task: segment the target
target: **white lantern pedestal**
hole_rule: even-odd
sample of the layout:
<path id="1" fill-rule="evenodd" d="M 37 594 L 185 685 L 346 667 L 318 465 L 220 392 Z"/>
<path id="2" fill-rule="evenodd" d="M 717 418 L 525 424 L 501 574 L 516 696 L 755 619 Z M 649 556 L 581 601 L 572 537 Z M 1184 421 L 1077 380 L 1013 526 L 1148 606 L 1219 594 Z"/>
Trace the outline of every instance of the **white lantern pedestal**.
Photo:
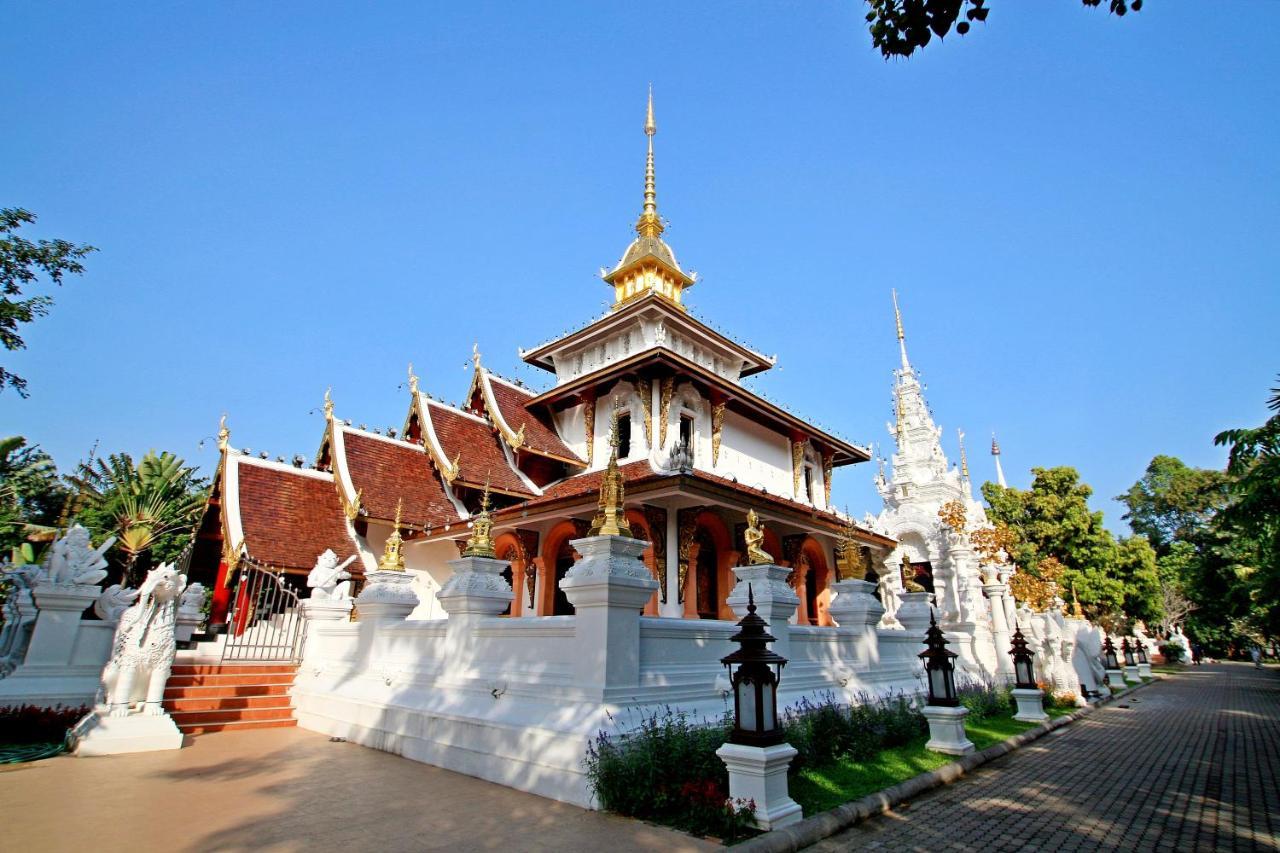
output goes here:
<path id="1" fill-rule="evenodd" d="M 1134 682 L 1140 682 L 1141 680 L 1140 669 L 1138 665 L 1128 666 L 1127 664 L 1124 668 L 1124 676 L 1127 681 Z"/>
<path id="2" fill-rule="evenodd" d="M 926 745 L 928 749 L 946 754 L 959 755 L 969 754 L 975 750 L 974 744 L 968 740 L 964 727 L 964 721 L 969 711 L 962 706 L 946 706 L 926 705 L 921 711 L 929 722 L 930 738 Z"/>
<path id="3" fill-rule="evenodd" d="M 1042 722 L 1049 719 L 1043 708 L 1043 691 L 1038 688 L 1015 688 L 1010 691 L 1017 704 L 1017 711 L 1012 719 L 1027 722 Z"/>
<path id="4" fill-rule="evenodd" d="M 1144 679 L 1152 677 L 1151 663 L 1147 662 L 1145 663 L 1141 662 L 1138 665 L 1139 676 Z"/>
<path id="5" fill-rule="evenodd" d="M 767 747 L 761 747 L 730 743 L 725 743 L 716 753 L 726 765 L 729 775 L 729 794 L 731 798 L 754 801 L 756 825 L 761 829 L 768 831 L 795 823 L 803 819 L 802 807 L 789 797 L 787 774 L 790 763 L 798 753 L 796 749 L 785 743 Z"/>
<path id="6" fill-rule="evenodd" d="M 1116 693 L 1125 689 L 1127 685 L 1123 671 L 1119 669 L 1106 669 L 1106 681 L 1112 693 Z"/>

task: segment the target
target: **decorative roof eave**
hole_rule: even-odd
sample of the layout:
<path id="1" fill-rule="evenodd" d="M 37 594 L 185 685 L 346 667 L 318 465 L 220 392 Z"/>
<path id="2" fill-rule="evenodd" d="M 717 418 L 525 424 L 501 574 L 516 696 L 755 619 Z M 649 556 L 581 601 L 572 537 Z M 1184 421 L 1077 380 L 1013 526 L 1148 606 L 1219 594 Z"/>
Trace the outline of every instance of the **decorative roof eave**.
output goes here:
<path id="1" fill-rule="evenodd" d="M 253 458 L 229 447 L 224 454 L 221 470 L 221 515 L 223 542 L 223 558 L 233 570 L 241 557 L 250 556 L 245 537 L 240 502 L 239 470 L 241 465 L 249 465 L 293 476 L 306 477 L 323 481 L 331 481 L 336 479 L 331 473 L 311 469 L 299 468 L 283 463 Z M 338 495 L 341 501 L 341 489 Z"/>
<path id="2" fill-rule="evenodd" d="M 345 425 L 338 425 L 335 418 L 330 417 L 329 425 L 330 459 L 333 479 L 339 500 L 347 520 L 353 521 L 368 514 L 362 504 L 362 491 L 356 488 L 350 474 L 347 464 L 344 441 Z"/>
<path id="3" fill-rule="evenodd" d="M 552 406 L 564 400 L 576 400 L 581 393 L 592 386 L 613 380 L 620 374 L 652 364 L 664 362 L 723 394 L 730 407 L 761 413 L 772 419 L 784 432 L 799 432 L 831 452 L 833 467 L 869 461 L 871 457 L 869 450 L 841 439 L 769 402 L 742 386 L 728 380 L 668 349 L 659 347 L 644 351 L 554 388 L 528 401 L 526 405 L 530 407 L 541 405 Z"/>
<path id="4" fill-rule="evenodd" d="M 513 430 L 505 418 L 494 396 L 491 384 L 494 379 L 485 368 L 477 366 L 472 385 L 472 391 L 479 389 L 485 407 L 485 411 L 508 447 L 515 452 L 527 452 L 581 468 L 586 466 L 586 462 L 582 459 L 570 457 L 542 448 L 537 448 L 527 445 L 525 439 L 525 428 L 523 423 L 519 430 Z"/>
<path id="5" fill-rule="evenodd" d="M 548 370 L 554 370 L 549 358 L 553 353 L 592 335 L 606 333 L 610 327 L 628 321 L 632 314 L 652 305 L 667 309 L 670 317 L 686 321 L 688 327 L 724 348 L 731 350 L 743 360 L 745 367 L 741 375 L 746 377 L 774 367 L 776 360 L 727 337 L 667 298 L 652 292 L 647 292 L 627 302 L 621 307 L 592 321 L 582 328 L 528 350 L 519 352 L 526 363 Z"/>
<path id="6" fill-rule="evenodd" d="M 430 405 L 437 401 L 431 400 L 424 392 L 414 392 L 414 405 L 417 409 L 422 436 L 422 445 L 434 466 L 447 485 L 452 485 L 458 476 L 460 453 L 456 454 L 453 460 L 449 460 L 436 434 L 430 412 Z"/>

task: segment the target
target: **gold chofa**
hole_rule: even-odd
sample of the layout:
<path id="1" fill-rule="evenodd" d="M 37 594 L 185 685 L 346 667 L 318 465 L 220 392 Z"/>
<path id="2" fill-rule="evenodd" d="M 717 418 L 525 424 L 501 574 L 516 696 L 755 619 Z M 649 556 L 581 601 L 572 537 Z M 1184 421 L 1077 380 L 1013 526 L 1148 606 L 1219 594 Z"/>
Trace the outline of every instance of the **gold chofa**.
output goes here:
<path id="1" fill-rule="evenodd" d="M 618 420 L 618 409 L 615 401 L 611 423 L 609 444 L 611 449 L 609 459 L 601 483 L 599 497 L 598 511 L 592 523 L 589 536 L 612 535 L 632 537 L 632 532 L 625 518 L 624 505 L 624 482 L 617 463 L 618 451 L 620 444 Z"/>
<path id="2" fill-rule="evenodd" d="M 836 546 L 836 566 L 837 580 L 865 580 L 868 566 L 856 536 L 856 529 L 851 517 L 846 522 Z"/>
<path id="3" fill-rule="evenodd" d="M 486 482 L 480 510 L 473 520 L 472 530 L 462 553 L 463 557 L 477 557 L 494 558 L 496 554 L 492 534 L 492 528 L 493 524 L 490 513 L 490 490 L 488 482 Z"/>
<path id="4" fill-rule="evenodd" d="M 383 557 L 378 567 L 378 571 L 392 571 L 401 572 L 405 571 L 405 564 L 402 552 L 403 539 L 400 533 L 403 500 L 399 499 L 397 505 L 394 527 L 385 544 Z"/>
<path id="5" fill-rule="evenodd" d="M 749 565 L 765 565 L 774 563 L 774 557 L 763 549 L 764 530 L 753 508 L 749 508 L 747 515 L 747 527 L 744 533 L 744 537 L 747 548 L 747 561 Z"/>

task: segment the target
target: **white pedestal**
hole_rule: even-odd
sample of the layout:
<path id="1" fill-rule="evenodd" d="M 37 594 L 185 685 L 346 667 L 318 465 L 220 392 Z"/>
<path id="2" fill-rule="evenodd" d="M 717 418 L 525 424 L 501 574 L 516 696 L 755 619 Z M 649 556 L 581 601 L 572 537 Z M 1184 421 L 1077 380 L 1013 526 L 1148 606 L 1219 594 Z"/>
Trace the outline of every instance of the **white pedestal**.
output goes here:
<path id="1" fill-rule="evenodd" d="M 1106 672 L 1106 681 L 1112 693 L 1116 693 L 1126 689 L 1127 685 L 1123 672 L 1118 669 L 1108 669 Z"/>
<path id="2" fill-rule="evenodd" d="M 1136 665 L 1132 666 L 1124 666 L 1124 676 L 1127 681 L 1132 682 L 1140 682 L 1141 679 L 1139 666 Z"/>
<path id="3" fill-rule="evenodd" d="M 197 628 L 203 620 L 203 615 L 199 610 L 194 612 L 179 610 L 175 620 L 175 642 L 181 647 L 190 642 Z"/>
<path id="4" fill-rule="evenodd" d="M 1048 716 L 1043 709 L 1043 691 L 1037 688 L 1024 689 L 1014 688 L 1011 692 L 1017 704 L 1017 710 L 1013 719 L 1028 722 L 1041 722 L 1047 720 Z"/>
<path id="5" fill-rule="evenodd" d="M 1151 664 L 1149 663 L 1139 663 L 1138 667 L 1140 678 L 1151 678 L 1152 676 Z"/>
<path id="6" fill-rule="evenodd" d="M 930 738 L 925 748 L 946 754 L 963 755 L 974 751 L 976 746 L 968 739 L 964 729 L 964 720 L 968 713 L 967 709 L 962 706 L 958 707 L 926 705 L 921 711 L 929 722 Z"/>
<path id="7" fill-rule="evenodd" d="M 716 753 L 726 765 L 729 773 L 730 798 L 754 801 L 757 827 L 767 831 L 795 823 L 802 819 L 802 807 L 789 797 L 787 774 L 789 765 L 798 752 L 788 744 L 763 747 L 726 743 Z"/>
<path id="8" fill-rule="evenodd" d="M 33 599 L 39 611 L 27 650 L 25 664 L 33 665 L 67 666 L 71 661 L 82 612 L 94 602 L 102 591 L 96 584 L 38 584 L 33 589 Z"/>
<path id="9" fill-rule="evenodd" d="M 875 584 L 862 580 L 851 580 L 838 581 L 832 588 L 835 595 L 828 609 L 828 613 L 838 626 L 870 629 L 877 625 L 886 611 L 876 594 Z"/>
<path id="10" fill-rule="evenodd" d="M 366 585 L 356 600 L 360 622 L 389 623 L 403 621 L 417 607 L 419 600 L 412 588 L 413 576 L 404 571 L 376 571 L 366 574 Z"/>
<path id="11" fill-rule="evenodd" d="M 731 569 L 738 581 L 726 599 L 726 604 L 731 608 L 738 619 L 744 618 L 747 612 L 749 590 L 757 608 L 757 614 L 769 625 L 769 631 L 776 639 L 771 648 L 775 653 L 790 659 L 790 634 L 789 623 L 799 607 L 799 598 L 786 581 L 792 569 L 771 564 L 758 564 L 738 567 Z"/>
<path id="12" fill-rule="evenodd" d="M 183 744 L 183 735 L 169 715 L 165 713 L 160 715 L 132 714 L 125 717 L 108 717 L 105 706 L 101 706 L 81 720 L 72 731 L 76 742 L 74 754 L 78 756 L 96 756 L 138 752 L 180 749 Z"/>
<path id="13" fill-rule="evenodd" d="M 895 616 L 904 629 L 909 633 L 919 635 L 923 645 L 925 632 L 930 624 L 929 592 L 906 592 L 901 595 L 901 602 Z"/>

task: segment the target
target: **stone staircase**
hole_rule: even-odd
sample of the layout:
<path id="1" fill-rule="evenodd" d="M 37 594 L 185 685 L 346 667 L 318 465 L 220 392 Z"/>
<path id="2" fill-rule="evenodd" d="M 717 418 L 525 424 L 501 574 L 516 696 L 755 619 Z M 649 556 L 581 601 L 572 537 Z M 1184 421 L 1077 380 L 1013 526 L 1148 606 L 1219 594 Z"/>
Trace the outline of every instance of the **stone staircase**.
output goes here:
<path id="1" fill-rule="evenodd" d="M 268 662 L 245 664 L 185 662 L 180 654 L 172 669 L 164 694 L 164 706 L 182 732 L 189 734 L 259 728 L 296 726 L 290 691 L 297 671 L 297 664 L 289 662 Z"/>

